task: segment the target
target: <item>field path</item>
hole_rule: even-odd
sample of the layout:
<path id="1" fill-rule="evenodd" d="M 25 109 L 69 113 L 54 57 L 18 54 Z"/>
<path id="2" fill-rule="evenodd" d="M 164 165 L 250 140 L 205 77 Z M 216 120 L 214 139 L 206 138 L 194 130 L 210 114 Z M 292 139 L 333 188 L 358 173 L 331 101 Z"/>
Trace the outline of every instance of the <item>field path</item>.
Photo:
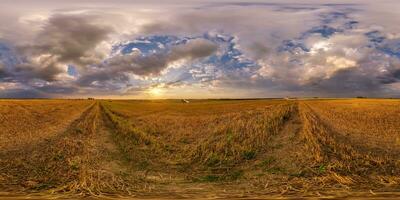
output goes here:
<path id="1" fill-rule="evenodd" d="M 105 121 L 103 113 L 100 113 L 98 129 L 96 136 L 92 139 L 97 148 L 101 149 L 101 156 L 102 158 L 100 164 L 100 170 L 104 171 L 109 173 L 116 174 L 126 173 L 126 168 L 122 155 L 112 138 L 113 138 L 112 134 L 109 129 L 106 125 L 107 122 Z"/>
<path id="2" fill-rule="evenodd" d="M 101 197 L 105 195 L 116 194 L 131 194 L 132 184 L 133 180 L 132 171 L 115 141 L 115 136 L 107 118 L 101 107 L 99 102 L 96 102 L 91 111 L 88 126 L 91 126 L 92 131 L 87 133 L 82 141 L 83 147 L 80 164 L 79 177 L 75 180 L 65 186 L 67 192 L 77 193 L 84 196 L 88 195 L 92 196 Z"/>
<path id="3" fill-rule="evenodd" d="M 131 176 L 131 169 L 128 164 L 119 148 L 115 142 L 115 135 L 114 137 L 112 127 L 101 107 L 99 103 L 96 106 L 97 119 L 96 117 L 96 134 L 90 138 L 91 150 L 88 158 L 92 164 L 93 168 L 89 173 L 91 173 L 98 177 L 93 183 L 98 185 L 98 189 L 97 193 L 100 194 L 104 192 L 110 192 L 108 193 L 119 192 L 130 193 L 129 188 Z"/>
<path id="4" fill-rule="evenodd" d="M 269 170 L 273 172 L 280 172 L 286 174 L 290 174 L 294 175 L 302 173 L 302 170 L 308 165 L 307 161 L 309 159 L 305 142 L 302 138 L 301 134 L 303 127 L 303 122 L 299 115 L 298 104 L 296 103 L 295 107 L 291 114 L 289 118 L 285 123 L 280 131 L 275 135 L 271 138 L 269 150 L 267 153 L 269 155 L 273 155 L 273 157 L 270 157 L 273 167 Z"/>

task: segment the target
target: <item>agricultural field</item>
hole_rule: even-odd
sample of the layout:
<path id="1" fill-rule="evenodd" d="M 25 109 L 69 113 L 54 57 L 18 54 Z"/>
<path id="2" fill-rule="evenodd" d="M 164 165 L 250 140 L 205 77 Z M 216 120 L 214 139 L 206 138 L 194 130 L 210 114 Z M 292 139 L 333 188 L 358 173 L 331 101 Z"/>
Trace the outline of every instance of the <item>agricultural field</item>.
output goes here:
<path id="1" fill-rule="evenodd" d="M 293 100 L 272 99 L 268 100 L 193 100 L 185 104 L 178 100 L 0 100 L 0 199 L 17 199 L 23 196 L 33 198 L 73 198 L 93 196 L 100 198 L 186 198 L 279 198 L 312 197 L 389 198 L 400 197 L 400 100 L 388 99 L 331 99 Z"/>

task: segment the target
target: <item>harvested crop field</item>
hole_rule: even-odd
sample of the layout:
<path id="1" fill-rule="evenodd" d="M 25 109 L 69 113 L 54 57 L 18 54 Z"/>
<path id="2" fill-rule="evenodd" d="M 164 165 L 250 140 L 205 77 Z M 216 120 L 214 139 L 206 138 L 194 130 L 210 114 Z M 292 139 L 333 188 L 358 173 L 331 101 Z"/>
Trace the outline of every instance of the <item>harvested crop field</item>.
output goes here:
<path id="1" fill-rule="evenodd" d="M 400 197 L 400 101 L 392 99 L 344 99 L 288 100 L 193 100 L 185 104 L 178 100 L 0 100 L 0 199 L 90 198 L 128 198 L 165 199 L 187 198 L 191 199 L 276 198 L 304 198 L 335 197 L 385 199 Z"/>

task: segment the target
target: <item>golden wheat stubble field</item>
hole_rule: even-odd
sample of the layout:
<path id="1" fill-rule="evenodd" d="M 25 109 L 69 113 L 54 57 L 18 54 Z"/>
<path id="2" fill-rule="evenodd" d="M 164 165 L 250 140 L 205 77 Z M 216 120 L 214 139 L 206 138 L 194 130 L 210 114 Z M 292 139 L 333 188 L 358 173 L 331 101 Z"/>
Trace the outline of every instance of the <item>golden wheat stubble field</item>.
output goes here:
<path id="1" fill-rule="evenodd" d="M 140 198 L 198 198 L 305 197 L 315 196 L 392 197 L 399 195 L 400 187 L 400 101 L 376 99 L 341 99 L 337 100 L 194 100 L 189 103 L 182 103 L 178 100 L 129 101 L 117 100 L 0 100 L 0 193 L 2 197 L 17 195 L 69 195 L 107 197 L 118 195 Z"/>

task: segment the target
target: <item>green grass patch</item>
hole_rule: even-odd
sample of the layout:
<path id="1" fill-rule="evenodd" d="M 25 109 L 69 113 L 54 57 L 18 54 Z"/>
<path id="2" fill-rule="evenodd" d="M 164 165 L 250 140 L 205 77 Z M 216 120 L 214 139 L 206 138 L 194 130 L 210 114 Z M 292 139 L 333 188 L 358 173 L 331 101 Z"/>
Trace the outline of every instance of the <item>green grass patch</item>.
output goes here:
<path id="1" fill-rule="evenodd" d="M 220 164 L 221 161 L 217 154 L 211 154 L 209 158 L 207 159 L 206 164 L 206 165 L 210 167 L 215 166 L 219 164 Z"/>
<path id="2" fill-rule="evenodd" d="M 269 157 L 263 160 L 262 161 L 259 165 L 259 166 L 264 168 L 269 167 L 276 161 L 275 158 L 271 157 Z"/>
<path id="3" fill-rule="evenodd" d="M 255 158 L 256 156 L 256 152 L 251 150 L 247 150 L 249 151 L 245 151 L 242 153 L 242 157 L 246 160 L 251 160 Z"/>
<path id="4" fill-rule="evenodd" d="M 202 177 L 201 176 L 200 181 L 205 182 L 215 182 L 220 180 L 220 176 L 216 175 L 207 175 Z"/>
<path id="5" fill-rule="evenodd" d="M 243 170 L 236 170 L 231 172 L 227 175 L 227 179 L 232 180 L 237 180 L 241 178 L 242 176 L 243 178 L 244 172 Z"/>
<path id="6" fill-rule="evenodd" d="M 273 167 L 271 168 L 270 168 L 266 170 L 268 173 L 275 174 L 280 174 L 285 173 L 285 169 L 278 167 Z"/>

